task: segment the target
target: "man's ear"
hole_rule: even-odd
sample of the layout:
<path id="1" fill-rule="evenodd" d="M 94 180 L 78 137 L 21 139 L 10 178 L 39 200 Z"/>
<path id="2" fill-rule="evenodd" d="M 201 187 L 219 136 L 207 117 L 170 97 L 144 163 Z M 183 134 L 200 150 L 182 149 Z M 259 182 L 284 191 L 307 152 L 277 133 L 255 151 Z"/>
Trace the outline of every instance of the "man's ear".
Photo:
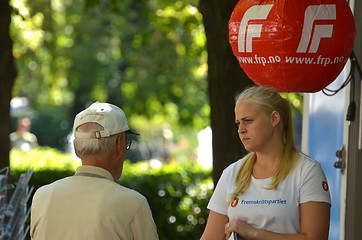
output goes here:
<path id="1" fill-rule="evenodd" d="M 122 151 L 123 148 L 122 147 L 124 139 L 122 138 L 125 138 L 125 135 L 120 134 L 117 138 L 116 145 L 116 147 L 118 151 Z"/>
<path id="2" fill-rule="evenodd" d="M 74 140 L 73 142 L 73 146 L 75 153 L 78 158 L 81 158 L 78 153 L 74 143 Z"/>
<path id="3" fill-rule="evenodd" d="M 271 114 L 271 122 L 273 127 L 277 126 L 279 124 L 280 120 L 280 115 L 278 111 L 273 111 Z"/>

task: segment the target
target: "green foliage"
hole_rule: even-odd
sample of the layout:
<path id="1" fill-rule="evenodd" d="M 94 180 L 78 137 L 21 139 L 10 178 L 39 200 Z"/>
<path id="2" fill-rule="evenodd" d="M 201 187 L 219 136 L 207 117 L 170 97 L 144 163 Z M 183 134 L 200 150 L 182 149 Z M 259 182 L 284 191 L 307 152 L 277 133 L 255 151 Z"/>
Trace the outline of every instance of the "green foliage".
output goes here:
<path id="1" fill-rule="evenodd" d="M 56 149 L 45 147 L 47 148 L 41 147 L 35 149 L 28 152 L 23 152 L 14 148 L 10 152 L 10 169 L 19 172 L 24 172 L 28 169 L 32 169 L 36 172 L 45 171 L 72 171 L 74 172 L 77 167 L 81 165 L 80 160 L 77 160 L 71 153 L 65 154 Z"/>
<path id="2" fill-rule="evenodd" d="M 196 239 L 200 237 L 205 226 L 208 213 L 206 206 L 211 195 L 213 186 L 210 172 L 192 164 L 178 164 L 174 163 L 165 165 L 158 169 L 153 169 L 146 163 L 138 163 L 133 165 L 125 164 L 124 168 L 124 172 L 119 182 L 123 185 L 136 190 L 144 195 L 148 199 L 157 226 L 160 239 Z"/>
<path id="3" fill-rule="evenodd" d="M 122 176 L 118 182 L 141 193 L 148 199 L 158 231 L 161 240 L 172 239 L 178 240 L 189 239 L 198 239 L 201 235 L 205 226 L 208 213 L 206 206 L 212 193 L 213 185 L 210 170 L 205 170 L 198 165 L 189 162 L 183 164 L 175 163 L 165 164 L 158 168 L 152 167 L 151 162 L 141 162 L 133 164 L 126 160 Z M 33 168 L 34 172 L 29 185 L 37 188 L 61 178 L 72 175 L 77 167 L 80 163 L 70 154 L 63 154 L 57 150 L 46 148 L 31 151 L 28 153 L 22 153 L 16 150 L 11 150 L 11 168 L 13 176 L 16 179 L 29 168 Z"/>
<path id="4" fill-rule="evenodd" d="M 297 149 L 301 149 L 302 128 L 302 123 L 303 103 L 303 93 L 281 93 L 281 96 L 285 98 L 289 101 L 291 108 L 292 112 L 293 124 L 294 142 Z"/>
<path id="5" fill-rule="evenodd" d="M 281 93 L 281 96 L 287 99 L 291 105 L 292 113 L 294 117 L 302 115 L 303 111 L 303 93 L 298 93 L 292 92 L 294 93 Z"/>
<path id="6" fill-rule="evenodd" d="M 18 75 L 13 90 L 13 96 L 21 96 L 29 98 L 34 111 L 38 113 L 39 118 L 34 118 L 33 130 L 37 135 L 40 143 L 49 143 L 53 147 L 64 148 L 63 138 L 71 129 L 71 120 L 92 101 L 107 101 L 122 107 L 129 118 L 130 125 L 143 134 L 144 141 L 152 141 L 156 132 L 161 133 L 165 124 L 175 133 L 175 140 L 184 137 L 182 132 L 193 130 L 186 138 L 196 138 L 196 132 L 208 126 L 210 110 L 207 98 L 207 83 L 206 78 L 207 64 L 206 41 L 201 15 L 196 8 L 198 0 L 175 1 L 161 0 L 146 1 L 142 0 L 103 1 L 91 0 L 66 0 L 62 1 L 32 0 L 11 0 L 14 11 L 12 16 L 11 35 L 14 41 L 14 54 L 18 71 Z M 64 135 L 56 134 L 51 142 L 47 133 L 57 128 L 64 130 Z M 45 118 L 51 124 L 35 123 Z M 67 122 L 66 128 L 62 122 Z"/>

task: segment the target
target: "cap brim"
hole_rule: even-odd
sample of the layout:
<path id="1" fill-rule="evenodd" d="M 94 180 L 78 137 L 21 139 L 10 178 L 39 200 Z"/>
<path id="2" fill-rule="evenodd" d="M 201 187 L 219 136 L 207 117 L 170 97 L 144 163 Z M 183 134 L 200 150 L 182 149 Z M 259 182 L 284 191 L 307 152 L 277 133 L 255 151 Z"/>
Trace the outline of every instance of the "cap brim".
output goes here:
<path id="1" fill-rule="evenodd" d="M 126 133 L 127 134 L 140 135 L 140 134 L 135 132 L 131 130 L 127 130 Z"/>

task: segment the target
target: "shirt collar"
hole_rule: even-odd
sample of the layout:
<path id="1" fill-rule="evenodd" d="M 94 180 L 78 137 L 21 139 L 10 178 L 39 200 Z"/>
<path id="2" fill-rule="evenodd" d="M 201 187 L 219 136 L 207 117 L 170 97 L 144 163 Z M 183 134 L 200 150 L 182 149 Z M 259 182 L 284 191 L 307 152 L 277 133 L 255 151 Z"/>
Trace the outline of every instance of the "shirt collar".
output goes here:
<path id="1" fill-rule="evenodd" d="M 85 173 L 98 175 L 106 178 L 112 181 L 114 181 L 113 177 L 110 172 L 102 168 L 94 166 L 86 165 L 81 165 L 83 166 L 80 166 L 76 169 L 76 173 Z"/>

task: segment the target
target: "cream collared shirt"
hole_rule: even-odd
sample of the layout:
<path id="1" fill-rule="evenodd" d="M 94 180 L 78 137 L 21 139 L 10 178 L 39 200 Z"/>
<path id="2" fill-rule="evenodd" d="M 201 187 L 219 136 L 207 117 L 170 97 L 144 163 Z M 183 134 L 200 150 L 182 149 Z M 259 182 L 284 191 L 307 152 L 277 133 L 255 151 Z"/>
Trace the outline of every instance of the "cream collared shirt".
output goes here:
<path id="1" fill-rule="evenodd" d="M 70 239 L 81 240 L 135 239 L 153 240 L 158 238 L 155 224 L 153 220 L 151 211 L 145 197 L 133 190 L 124 187 L 114 182 L 111 174 L 104 169 L 92 166 L 81 166 L 76 170 L 76 175 L 59 180 L 51 184 L 43 186 L 37 190 L 33 198 L 31 210 L 31 224 L 30 234 L 32 239 L 39 240 L 66 240 Z"/>

